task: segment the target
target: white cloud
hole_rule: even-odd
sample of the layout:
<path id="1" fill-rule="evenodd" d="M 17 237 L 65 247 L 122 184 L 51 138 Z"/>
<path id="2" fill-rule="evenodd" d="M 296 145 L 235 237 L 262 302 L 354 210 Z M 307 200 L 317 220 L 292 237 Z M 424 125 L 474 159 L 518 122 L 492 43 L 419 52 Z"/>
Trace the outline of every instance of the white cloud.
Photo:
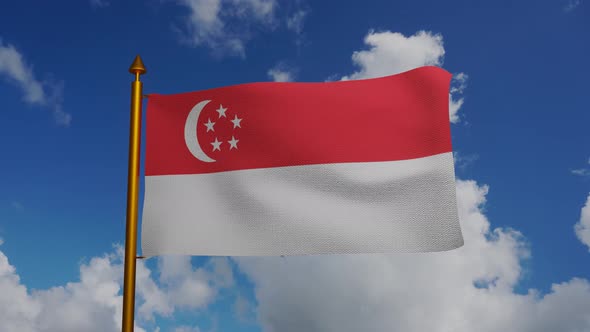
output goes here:
<path id="1" fill-rule="evenodd" d="M 443 62 L 445 53 L 442 35 L 424 31 L 420 31 L 411 36 L 407 37 L 400 33 L 387 31 L 381 32 L 370 31 L 364 39 L 365 44 L 369 46 L 368 50 L 355 51 L 352 56 L 353 63 L 360 69 L 349 75 L 343 76 L 341 80 L 374 78 L 401 73 L 418 67 L 430 65 L 435 66 L 441 66 Z M 464 102 L 464 98 L 460 97 L 465 89 L 468 76 L 461 72 L 454 76 L 449 98 L 449 115 L 451 123 L 458 123 L 460 118 L 458 113 Z"/>
<path id="2" fill-rule="evenodd" d="M 581 0 L 569 0 L 569 1 L 565 7 L 564 6 L 564 11 L 567 12 L 571 12 L 577 8 L 582 2 Z"/>
<path id="3" fill-rule="evenodd" d="M 590 329 L 590 284 L 585 279 L 573 279 L 568 282 L 553 285 L 550 293 L 542 297 L 537 290 L 531 290 L 526 294 L 518 294 L 513 290 L 522 274 L 522 263 L 529 255 L 528 247 L 520 234 L 514 230 L 498 228 L 492 230 L 489 222 L 483 211 L 488 188 L 471 181 L 457 181 L 458 206 L 465 243 L 464 247 L 449 252 L 422 254 L 384 255 L 351 255 L 274 258 L 237 258 L 240 267 L 255 283 L 259 320 L 265 331 L 433 331 L 555 331 L 584 331 Z"/>
<path id="4" fill-rule="evenodd" d="M 28 295 L 25 287 L 20 284 L 20 279 L 13 266 L 8 263 L 8 258 L 0 251 L 0 294 L 3 294 L 0 297 L 0 330 L 30 332 L 37 330 L 33 320 L 39 315 L 41 308 L 39 303 Z"/>
<path id="5" fill-rule="evenodd" d="M 80 281 L 67 283 L 63 286 L 54 287 L 44 290 L 36 290 L 30 291 L 22 284 L 14 266 L 10 265 L 6 256 L 0 251 L 0 309 L 0 331 L 7 331 L 66 332 L 73 331 L 119 331 L 120 327 L 122 304 L 122 299 L 119 295 L 122 267 L 120 254 L 116 254 L 93 258 L 86 264 L 80 265 Z M 136 331 L 145 331 L 138 327 Z"/>
<path id="6" fill-rule="evenodd" d="M 464 102 L 464 98 L 459 96 L 462 96 L 465 89 L 467 85 L 468 75 L 462 72 L 454 75 L 451 83 L 451 87 L 449 97 L 449 114 L 451 123 L 459 123 L 460 119 L 458 112 L 462 106 Z"/>
<path id="7" fill-rule="evenodd" d="M 581 210 L 579 222 L 575 224 L 574 228 L 578 239 L 590 249 L 590 193 L 584 206 Z"/>
<path id="8" fill-rule="evenodd" d="M 101 257 L 95 257 L 80 266 L 80 280 L 42 290 L 29 290 L 21 282 L 15 268 L 9 262 L 7 257 L 0 251 L 0 315 L 0 331 L 39 332 L 120 331 L 122 310 L 122 304 L 123 250 L 118 246 L 115 252 Z M 213 258 L 203 268 L 193 269 L 188 260 L 166 257 L 161 257 L 159 261 L 160 284 L 152 277 L 152 273 L 145 265 L 144 261 L 138 261 L 136 279 L 136 305 L 137 309 L 136 324 L 153 320 L 155 314 L 169 318 L 177 309 L 192 308 L 202 308 L 211 302 L 219 287 L 231 287 L 234 281 L 232 271 L 226 258 Z M 189 328 L 185 326 L 178 331 L 200 331 L 195 327 Z M 135 331 L 145 331 L 142 327 L 136 326 Z"/>
<path id="9" fill-rule="evenodd" d="M 572 174 L 584 177 L 590 177 L 590 168 L 585 167 L 581 167 L 583 168 L 573 169 L 571 171 Z M 590 163 L 590 157 L 587 162 L 589 165 Z"/>
<path id="10" fill-rule="evenodd" d="M 290 82 L 294 80 L 295 79 L 295 75 L 294 71 L 290 69 L 283 65 L 278 65 L 268 70 L 267 74 L 273 81 L 278 82 Z"/>
<path id="11" fill-rule="evenodd" d="M 231 288 L 234 284 L 233 272 L 227 258 L 221 257 L 212 257 L 204 267 L 194 268 L 191 263 L 191 256 L 162 256 L 158 258 L 159 287 L 147 277 L 149 271 L 144 268 L 146 279 L 142 287 L 137 286 L 146 301 L 139 307 L 138 313 L 147 320 L 152 320 L 154 312 L 169 317 L 175 309 L 203 309 L 214 300 L 219 290 L 225 288 Z M 138 273 L 138 280 L 142 274 Z"/>
<path id="12" fill-rule="evenodd" d="M 63 111 L 62 106 L 62 84 L 57 84 L 43 83 L 36 79 L 31 66 L 26 64 L 21 53 L 13 46 L 9 44 L 4 45 L 0 38 L 0 76 L 15 84 L 22 90 L 24 101 L 29 104 L 51 108 L 56 122 L 61 125 L 68 126 L 71 121 L 71 115 Z"/>
<path id="13" fill-rule="evenodd" d="M 165 288 L 167 295 L 166 300 L 173 306 L 192 309 L 197 308 L 202 308 L 212 300 L 215 294 L 215 289 L 209 285 L 209 274 L 202 268 L 193 269 L 190 260 L 190 256 L 164 256 L 158 259 L 160 274 L 160 282 Z"/>
<path id="14" fill-rule="evenodd" d="M 260 20 L 265 21 L 269 21 L 273 19 L 274 12 L 278 4 L 277 4 L 276 0 L 231 0 L 230 2 L 236 7 L 232 9 L 239 15 L 242 16 L 253 16 Z"/>
<path id="15" fill-rule="evenodd" d="M 178 0 L 179 4 L 188 10 L 188 14 L 184 19 L 182 26 L 174 29 L 181 35 L 180 41 L 193 47 L 204 46 L 210 49 L 214 55 L 219 56 L 227 55 L 245 57 L 247 42 L 255 36 L 255 31 L 264 30 L 274 30 L 280 26 L 295 33 L 295 41 L 297 45 L 301 45 L 303 41 L 303 30 L 305 19 L 309 12 L 296 6 L 293 10 L 277 11 L 281 3 L 276 0 Z"/>
<path id="16" fill-rule="evenodd" d="M 25 64 L 22 55 L 11 45 L 5 45 L 0 41 L 0 72 L 8 78 L 19 85 L 23 91 L 25 102 L 33 104 L 40 104 L 44 103 L 46 98 L 41 82 L 35 79 L 35 78 L 30 67 Z"/>
<path id="17" fill-rule="evenodd" d="M 461 153 L 458 151 L 453 151 L 454 163 L 455 167 L 457 167 L 461 169 L 465 169 L 470 166 L 474 163 L 479 159 L 479 155 L 475 154 L 467 154 Z"/>
<path id="18" fill-rule="evenodd" d="M 233 271 L 230 262 L 227 258 L 223 257 L 213 257 L 209 260 L 209 264 L 211 272 L 210 279 L 213 284 L 218 288 L 229 288 L 234 286 L 235 282 L 233 275 Z"/>
<path id="19" fill-rule="evenodd" d="M 239 293 L 234 302 L 233 308 L 235 317 L 242 323 L 254 321 L 255 313 L 255 305 L 249 301 L 243 296 Z"/>
<path id="20" fill-rule="evenodd" d="M 205 45 L 219 55 L 225 54 L 243 56 L 245 55 L 245 44 L 250 37 L 248 31 L 251 24 L 271 25 L 275 19 L 274 15 L 277 5 L 276 0 L 181 0 L 180 2 L 184 7 L 188 8 L 190 13 L 185 22 L 184 36 L 183 41 L 193 46 Z"/>
<path id="21" fill-rule="evenodd" d="M 459 93 L 463 93 L 467 85 L 466 84 L 468 77 L 466 74 L 461 72 L 461 73 L 456 74 L 453 78 L 453 79 L 457 84 L 451 88 L 451 93 L 455 93 L 455 92 Z"/>
<path id="22" fill-rule="evenodd" d="M 572 169 L 571 172 L 572 174 L 585 177 L 588 176 L 590 176 L 590 169 L 586 168 L 580 168 L 578 169 Z"/>
<path id="23" fill-rule="evenodd" d="M 302 33 L 305 20 L 306 15 L 307 16 L 308 12 L 304 10 L 300 9 L 301 10 L 297 10 L 294 14 L 287 18 L 286 24 L 288 29 L 293 31 L 298 35 Z"/>
<path id="24" fill-rule="evenodd" d="M 169 299 L 169 294 L 159 287 L 151 275 L 151 271 L 143 264 L 138 264 L 136 268 L 136 292 L 142 295 L 143 303 L 136 303 L 136 308 L 139 318 L 148 321 L 154 321 L 154 313 L 166 317 L 172 316 L 174 310 L 174 306 Z"/>
<path id="25" fill-rule="evenodd" d="M 371 78 L 395 74 L 407 71 L 421 66 L 430 65 L 438 66 L 442 64 L 443 59 L 445 52 L 443 45 L 443 37 L 439 34 L 432 34 L 431 32 L 421 31 L 407 38 L 401 33 L 385 31 L 386 32 L 376 32 L 370 31 L 363 41 L 371 48 L 369 50 L 355 51 L 352 56 L 353 63 L 361 69 L 350 75 L 342 77 L 345 79 L 360 79 Z"/>

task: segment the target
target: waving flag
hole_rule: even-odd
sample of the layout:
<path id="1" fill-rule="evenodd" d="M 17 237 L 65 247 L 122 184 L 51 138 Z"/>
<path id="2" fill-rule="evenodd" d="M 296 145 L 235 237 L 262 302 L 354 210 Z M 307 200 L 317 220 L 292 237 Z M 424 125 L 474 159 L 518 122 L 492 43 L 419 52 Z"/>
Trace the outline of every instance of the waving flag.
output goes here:
<path id="1" fill-rule="evenodd" d="M 451 74 L 437 67 L 422 67 L 398 75 L 366 80 L 320 83 L 253 83 L 173 95 L 149 95 L 147 113 L 144 209 L 142 223 L 142 251 L 145 256 L 171 254 L 240 256 L 245 255 L 288 255 L 342 253 L 417 252 L 450 250 L 462 246 L 463 242 L 457 214 L 454 173 L 448 107 L 448 97 Z"/>

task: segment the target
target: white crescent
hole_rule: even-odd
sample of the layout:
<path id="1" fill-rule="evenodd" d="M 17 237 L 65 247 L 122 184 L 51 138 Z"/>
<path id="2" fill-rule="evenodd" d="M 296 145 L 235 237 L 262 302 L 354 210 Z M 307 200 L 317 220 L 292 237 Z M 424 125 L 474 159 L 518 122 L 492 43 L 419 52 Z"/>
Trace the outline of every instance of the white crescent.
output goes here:
<path id="1" fill-rule="evenodd" d="M 203 100 L 194 106 L 190 112 L 185 123 L 184 136 L 187 147 L 194 157 L 202 161 L 207 162 L 215 162 L 215 160 L 206 155 L 202 149 L 198 140 L 197 131 L 197 122 L 200 114 L 204 108 L 211 100 Z"/>

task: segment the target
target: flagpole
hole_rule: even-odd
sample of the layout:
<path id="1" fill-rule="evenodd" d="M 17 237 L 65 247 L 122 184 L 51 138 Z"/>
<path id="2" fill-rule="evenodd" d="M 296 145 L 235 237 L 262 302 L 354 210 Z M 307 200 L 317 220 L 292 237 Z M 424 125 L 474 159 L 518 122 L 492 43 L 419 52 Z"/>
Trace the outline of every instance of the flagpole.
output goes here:
<path id="1" fill-rule="evenodd" d="M 128 169 L 127 203 L 126 222 L 126 231 L 124 273 L 123 305 L 122 322 L 122 332 L 133 332 L 134 328 L 135 283 L 136 279 L 136 262 L 137 232 L 138 206 L 139 176 L 140 146 L 141 121 L 142 101 L 142 83 L 139 79 L 146 71 L 145 67 L 139 55 L 138 54 L 129 69 L 129 72 L 135 75 L 135 81 L 132 82 L 131 97 L 131 114 L 129 144 Z"/>

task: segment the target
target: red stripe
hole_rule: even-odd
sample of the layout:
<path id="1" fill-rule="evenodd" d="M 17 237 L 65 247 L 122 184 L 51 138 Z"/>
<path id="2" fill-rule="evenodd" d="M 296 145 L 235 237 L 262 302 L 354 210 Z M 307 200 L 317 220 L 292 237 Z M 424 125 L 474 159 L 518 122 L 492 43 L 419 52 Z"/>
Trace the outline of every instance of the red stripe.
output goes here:
<path id="1" fill-rule="evenodd" d="M 330 163 L 385 161 L 413 159 L 452 151 L 448 110 L 448 97 L 451 74 L 437 67 L 422 67 L 397 75 L 375 79 L 322 83 L 253 83 L 173 95 L 149 95 L 147 109 L 146 156 L 146 175 L 194 174 L 246 169 Z M 184 129 L 188 114 L 195 105 L 204 100 L 211 100 L 203 110 L 197 124 L 198 140 L 204 152 L 217 161 L 208 163 L 195 158 L 185 144 Z M 226 109 L 227 118 L 220 118 L 216 111 L 221 103 Z M 242 119 L 240 128 L 234 128 L 230 120 L 236 115 Z M 220 151 L 213 151 L 212 143 L 216 137 L 222 142 Z M 214 130 L 208 132 L 204 123 L 210 118 L 215 123 Z M 238 140 L 237 149 L 228 150 L 232 135 Z"/>

